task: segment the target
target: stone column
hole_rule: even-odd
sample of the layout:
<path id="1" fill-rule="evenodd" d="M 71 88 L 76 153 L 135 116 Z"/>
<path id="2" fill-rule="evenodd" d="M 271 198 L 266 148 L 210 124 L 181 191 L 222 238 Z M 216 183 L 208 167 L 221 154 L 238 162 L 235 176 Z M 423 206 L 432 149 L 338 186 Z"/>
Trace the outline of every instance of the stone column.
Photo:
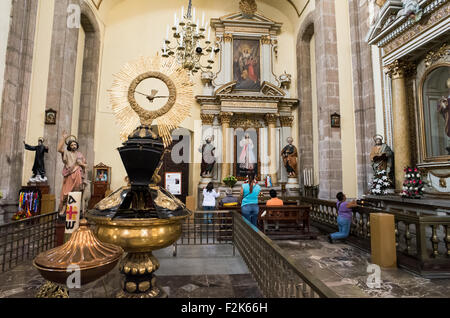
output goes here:
<path id="1" fill-rule="evenodd" d="M 226 177 L 230 175 L 229 151 L 228 149 L 229 143 L 229 138 L 228 133 L 230 126 L 231 119 L 233 115 L 233 113 L 226 112 L 222 112 L 219 116 L 221 124 L 222 124 L 222 141 L 223 139 L 222 146 L 222 170 L 221 168 L 222 173 L 221 180 Z"/>
<path id="2" fill-rule="evenodd" d="M 272 184 L 275 186 L 278 182 L 277 174 L 276 157 L 277 154 L 275 150 L 276 134 L 276 125 L 278 114 L 267 114 L 265 117 L 267 123 L 268 129 L 268 139 L 269 161 L 270 159 L 269 168 L 269 174 L 272 180 Z"/>
<path id="3" fill-rule="evenodd" d="M 410 127 L 410 122 L 406 94 L 405 77 L 408 76 L 415 67 L 412 63 L 407 63 L 397 60 L 387 67 L 387 72 L 392 79 L 393 117 L 394 124 L 393 129 L 394 139 L 393 137 L 394 145 L 395 179 L 395 186 L 396 190 L 401 190 L 403 186 L 404 173 L 403 169 L 412 164 L 412 157 L 410 141 L 413 136 L 409 135 Z"/>

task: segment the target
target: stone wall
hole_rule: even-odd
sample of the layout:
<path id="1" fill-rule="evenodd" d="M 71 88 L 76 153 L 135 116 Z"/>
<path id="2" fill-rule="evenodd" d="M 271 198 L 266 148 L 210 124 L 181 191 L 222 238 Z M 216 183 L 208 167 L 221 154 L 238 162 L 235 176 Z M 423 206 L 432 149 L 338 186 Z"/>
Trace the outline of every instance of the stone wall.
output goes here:
<path id="1" fill-rule="evenodd" d="M 350 8 L 350 26 L 351 36 L 354 96 L 355 121 L 356 129 L 357 169 L 358 191 L 358 196 L 364 194 L 368 189 L 368 183 L 372 180 L 373 172 L 370 162 L 370 153 L 371 149 L 374 144 L 373 137 L 376 133 L 376 116 L 373 77 L 373 69 L 371 48 L 364 39 L 369 30 L 369 18 L 370 14 L 368 1 L 349 0 Z"/>
<path id="2" fill-rule="evenodd" d="M 11 22 L 8 39 L 4 77 L 4 87 L 1 100 L 2 104 L 0 138 L 0 169 L 2 178 L 0 178 L 0 189 L 3 193 L 3 198 L 0 202 L 0 210 L 7 210 L 16 206 L 18 193 L 21 187 L 24 146 L 23 142 L 26 133 L 30 91 L 33 54 L 37 12 L 37 1 L 29 0 L 13 0 L 11 14 Z"/>

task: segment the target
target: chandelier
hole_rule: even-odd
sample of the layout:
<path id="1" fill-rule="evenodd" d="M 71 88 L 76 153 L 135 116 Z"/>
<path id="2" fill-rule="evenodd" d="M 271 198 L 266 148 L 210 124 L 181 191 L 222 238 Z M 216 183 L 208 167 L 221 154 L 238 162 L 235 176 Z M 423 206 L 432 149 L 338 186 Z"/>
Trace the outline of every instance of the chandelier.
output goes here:
<path id="1" fill-rule="evenodd" d="M 192 0 L 189 0 L 189 4 L 185 15 L 184 6 L 181 9 L 181 16 L 179 21 L 176 12 L 174 14 L 174 26 L 171 28 L 173 32 L 173 39 L 169 41 L 169 34 L 170 26 L 167 25 L 166 35 L 162 49 L 162 56 L 166 58 L 174 55 L 178 63 L 184 68 L 188 70 L 193 74 L 197 73 L 200 70 L 204 71 L 211 70 L 215 55 L 220 51 L 217 42 L 213 46 L 210 39 L 211 35 L 211 29 L 205 21 L 205 13 L 202 14 L 201 25 L 199 19 L 196 20 L 196 9 L 192 5 Z M 207 57 L 207 66 L 201 64 L 202 57 Z"/>

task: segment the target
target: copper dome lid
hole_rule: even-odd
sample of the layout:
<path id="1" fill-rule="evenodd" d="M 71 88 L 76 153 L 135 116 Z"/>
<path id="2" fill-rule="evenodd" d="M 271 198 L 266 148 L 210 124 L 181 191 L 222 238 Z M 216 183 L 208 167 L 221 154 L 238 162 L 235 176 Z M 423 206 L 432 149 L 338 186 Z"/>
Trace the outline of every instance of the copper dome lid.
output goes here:
<path id="1" fill-rule="evenodd" d="M 63 245 L 42 253 L 35 258 L 33 264 L 41 273 L 45 278 L 51 281 L 65 283 L 65 278 L 72 273 L 67 272 L 69 266 L 77 265 L 80 268 L 82 285 L 99 278 L 111 270 L 119 260 L 124 252 L 122 248 L 113 244 L 103 243 L 97 239 L 89 228 L 86 218 L 80 221 L 80 226 L 71 236 L 70 240 Z"/>

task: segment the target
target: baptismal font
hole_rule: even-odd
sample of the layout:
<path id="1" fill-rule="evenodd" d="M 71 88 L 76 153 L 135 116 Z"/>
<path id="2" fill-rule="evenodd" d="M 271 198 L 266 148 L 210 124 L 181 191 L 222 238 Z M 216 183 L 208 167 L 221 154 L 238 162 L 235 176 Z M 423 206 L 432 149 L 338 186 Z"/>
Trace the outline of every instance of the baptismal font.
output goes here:
<path id="1" fill-rule="evenodd" d="M 120 188 L 98 203 L 86 216 L 90 224 L 95 224 L 94 236 L 87 226 L 87 221 L 83 219 L 80 228 L 65 245 L 38 256 L 36 264 L 44 277 L 52 281 L 63 285 L 68 275 L 64 273 L 54 276 L 54 267 L 63 272 L 67 266 L 87 263 L 84 257 L 66 259 L 64 264 L 58 264 L 59 255 L 79 255 L 90 251 L 89 242 L 94 242 L 100 256 L 82 268 L 81 277 L 82 283 L 95 280 L 105 274 L 114 267 L 123 251 L 129 253 L 119 262 L 119 270 L 124 276 L 121 290 L 116 296 L 120 298 L 160 298 L 167 297 L 166 293 L 156 285 L 154 274 L 160 265 L 157 259 L 152 255 L 152 251 L 170 246 L 180 238 L 183 221 L 192 214 L 183 203 L 162 187 L 156 185 L 162 180 L 158 175 L 163 156 L 170 155 L 168 148 L 172 141 L 171 132 L 189 115 L 193 96 L 192 83 L 186 70 L 176 65 L 174 60 L 162 62 L 159 56 L 152 58 L 141 58 L 137 61 L 126 64 L 116 76 L 110 94 L 112 106 L 119 124 L 123 146 L 118 149 L 129 179 L 129 185 Z M 148 79 L 158 80 L 167 86 L 168 96 L 156 96 L 158 90 L 153 88 L 147 98 L 150 104 L 157 98 L 167 98 L 167 102 L 161 108 L 151 111 L 139 106 L 135 93 L 144 95 L 140 83 Z M 96 266 L 104 266 L 87 280 L 88 269 L 93 272 Z M 90 240 L 80 239 L 81 235 L 87 236 Z M 154 120 L 157 125 L 152 127 Z M 102 250 L 109 251 L 106 255 Z"/>

